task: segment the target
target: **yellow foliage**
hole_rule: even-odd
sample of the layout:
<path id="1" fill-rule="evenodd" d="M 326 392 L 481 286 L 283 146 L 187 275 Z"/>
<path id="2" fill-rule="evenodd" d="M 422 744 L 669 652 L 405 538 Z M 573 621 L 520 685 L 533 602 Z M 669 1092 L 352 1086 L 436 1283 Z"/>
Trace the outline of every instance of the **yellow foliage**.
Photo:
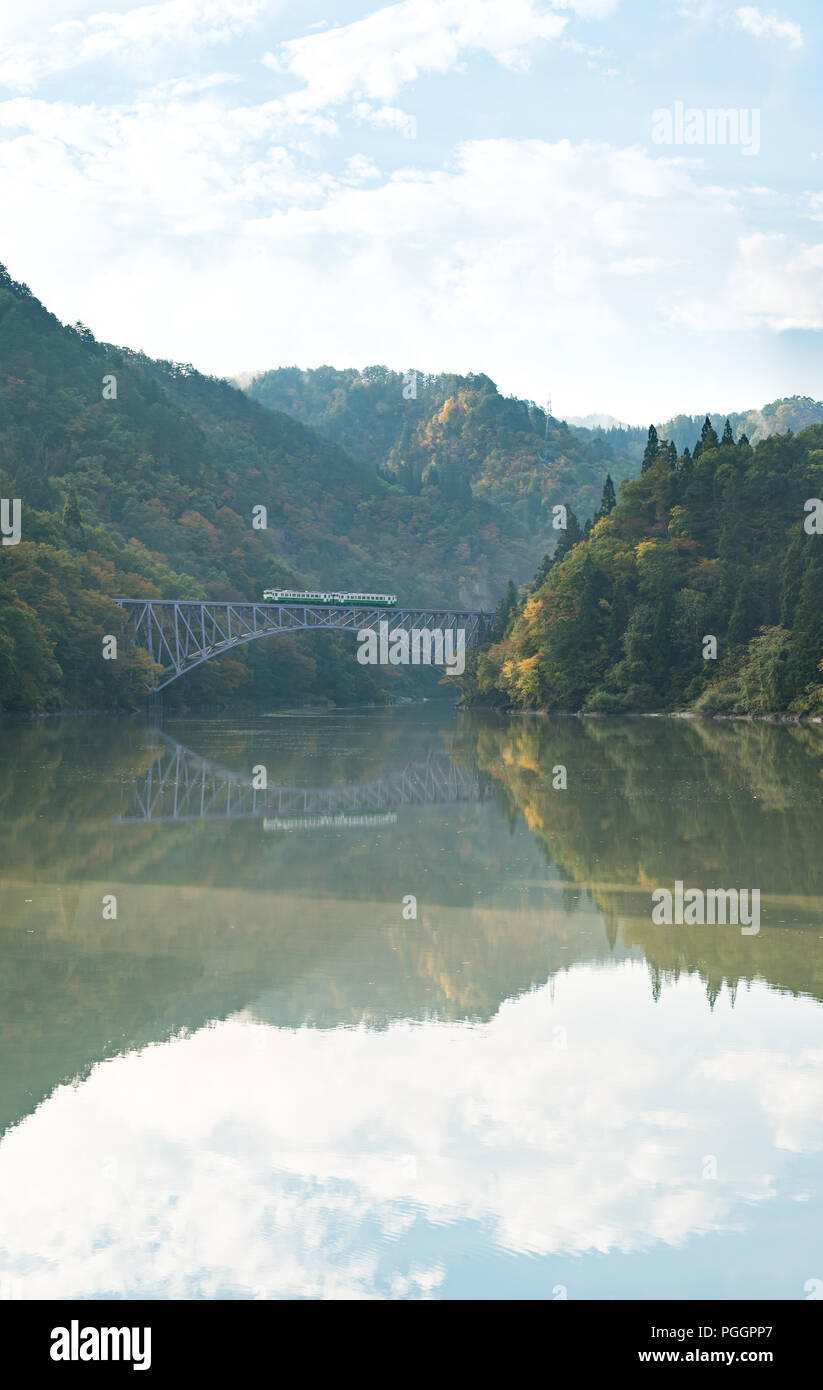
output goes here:
<path id="1" fill-rule="evenodd" d="M 461 405 L 456 397 L 453 396 L 446 399 L 437 416 L 438 423 L 443 424 L 448 424 L 452 417 L 461 411 Z"/>
<path id="2" fill-rule="evenodd" d="M 517 673 L 515 679 L 515 686 L 521 696 L 525 699 L 532 699 L 537 697 L 538 691 L 538 669 L 539 655 L 523 659 L 517 663 Z"/>

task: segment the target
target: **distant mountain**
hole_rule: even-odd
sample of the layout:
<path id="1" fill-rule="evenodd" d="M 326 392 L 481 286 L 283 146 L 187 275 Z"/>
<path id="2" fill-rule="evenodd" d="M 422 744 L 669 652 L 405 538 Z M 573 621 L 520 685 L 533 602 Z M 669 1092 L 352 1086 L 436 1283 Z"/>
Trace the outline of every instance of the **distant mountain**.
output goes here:
<path id="1" fill-rule="evenodd" d="M 708 413 L 716 434 L 721 435 L 728 417 L 736 441 L 744 433 L 753 445 L 771 435 L 792 431 L 796 433 L 812 424 L 823 423 L 823 402 L 804 396 L 779 398 L 761 408 L 740 412 Z M 568 423 L 587 441 L 601 440 L 638 464 L 642 458 L 648 434 L 648 426 L 624 426 L 611 421 L 611 417 L 588 416 Z M 680 414 L 665 422 L 654 422 L 659 436 L 674 443 L 679 456 L 687 446 L 691 450 L 699 437 L 705 416 Z"/>
<path id="2" fill-rule="evenodd" d="M 549 416 L 532 402 L 502 396 L 487 375 L 400 373 L 378 365 L 363 370 L 323 367 L 314 369 L 280 368 L 255 377 L 245 388 L 252 397 L 270 408 L 285 411 L 340 445 L 409 496 L 437 497 L 450 508 L 475 501 L 489 508 L 488 519 L 503 537 L 513 527 L 532 539 L 541 556 L 557 536 L 551 527 L 553 504 L 563 503 L 583 519 L 593 514 L 600 502 L 607 472 L 616 485 L 637 468 L 602 438 L 585 442 L 563 422 Z"/>
<path id="3" fill-rule="evenodd" d="M 611 415 L 602 413 L 594 413 L 583 416 L 566 416 L 567 425 L 580 427 L 591 430 L 628 429 L 632 428 Z"/>

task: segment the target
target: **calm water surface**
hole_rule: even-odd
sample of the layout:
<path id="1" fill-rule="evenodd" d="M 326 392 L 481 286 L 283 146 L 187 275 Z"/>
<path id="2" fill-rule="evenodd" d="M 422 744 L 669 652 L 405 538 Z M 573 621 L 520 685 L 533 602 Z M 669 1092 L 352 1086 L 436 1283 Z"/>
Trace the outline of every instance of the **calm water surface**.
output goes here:
<path id="1" fill-rule="evenodd" d="M 541 1297 L 804 1298 L 823 1273 L 823 728 L 659 720 L 509 720 L 431 705 L 407 709 L 164 721 L 79 719 L 0 727 L 0 1294 L 15 1298 Z M 652 926 L 651 891 L 679 879 L 688 886 L 760 888 L 762 928 Z M 250 789 L 252 769 L 266 767 L 267 791 Z M 117 920 L 102 916 L 114 896 Z"/>

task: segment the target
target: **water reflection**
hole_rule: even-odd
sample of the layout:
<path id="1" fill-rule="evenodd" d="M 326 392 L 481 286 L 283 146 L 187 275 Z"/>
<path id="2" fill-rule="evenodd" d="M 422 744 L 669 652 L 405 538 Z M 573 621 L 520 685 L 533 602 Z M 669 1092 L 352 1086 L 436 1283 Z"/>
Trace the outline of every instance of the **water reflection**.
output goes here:
<path id="1" fill-rule="evenodd" d="M 570 1297 L 697 1296 L 803 1297 L 803 1282 L 819 1275 L 823 1131 L 821 778 L 823 739 L 820 729 L 641 721 L 513 720 L 414 710 L 255 722 L 188 721 L 157 735 L 134 722 L 73 722 L 1 731 L 0 1066 L 0 1267 L 16 1296 L 550 1296 L 562 1285 Z M 764 926 L 756 938 L 729 929 L 652 927 L 649 887 L 676 879 L 761 886 Z M 251 768 L 261 763 L 282 803 L 215 817 L 220 805 L 243 807 Z M 333 822 L 309 835 L 265 830 L 266 819 L 304 814 Z M 367 815 L 357 790 L 395 822 L 334 825 L 335 814 Z M 118 895 L 118 921 L 101 920 L 102 894 Z M 552 768 L 567 767 L 567 789 L 553 787 Z M 407 894 L 417 897 L 417 919 L 402 915 Z"/>
<path id="2" fill-rule="evenodd" d="M 456 763 L 446 755 L 430 749 L 425 759 L 361 783 L 315 787 L 269 785 L 266 766 L 260 763 L 246 776 L 202 757 L 158 729 L 153 731 L 159 754 L 149 766 L 142 781 L 135 780 L 118 823 L 251 818 L 265 817 L 265 829 L 305 829 L 344 825 L 394 824 L 397 808 L 478 800 L 479 794 L 476 772 Z"/>

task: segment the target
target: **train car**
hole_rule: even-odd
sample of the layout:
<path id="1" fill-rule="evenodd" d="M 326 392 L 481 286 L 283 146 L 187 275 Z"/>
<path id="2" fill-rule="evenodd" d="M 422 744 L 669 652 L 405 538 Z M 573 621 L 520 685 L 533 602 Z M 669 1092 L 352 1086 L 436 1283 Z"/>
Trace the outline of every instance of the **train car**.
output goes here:
<path id="1" fill-rule="evenodd" d="M 397 603 L 397 595 L 366 593 L 353 593 L 334 591 L 297 591 L 282 589 L 266 589 L 263 593 L 263 600 L 267 602 L 283 603 L 359 605 L 394 607 Z"/>
<path id="2" fill-rule="evenodd" d="M 319 603 L 326 604 L 334 602 L 337 598 L 334 593 L 323 591 L 297 591 L 282 589 L 266 589 L 263 594 L 264 601 L 277 602 Z"/>
<path id="3" fill-rule="evenodd" d="M 345 593 L 336 595 L 336 601 L 343 604 L 364 604 L 392 607 L 397 605 L 397 596 L 389 594 Z"/>

